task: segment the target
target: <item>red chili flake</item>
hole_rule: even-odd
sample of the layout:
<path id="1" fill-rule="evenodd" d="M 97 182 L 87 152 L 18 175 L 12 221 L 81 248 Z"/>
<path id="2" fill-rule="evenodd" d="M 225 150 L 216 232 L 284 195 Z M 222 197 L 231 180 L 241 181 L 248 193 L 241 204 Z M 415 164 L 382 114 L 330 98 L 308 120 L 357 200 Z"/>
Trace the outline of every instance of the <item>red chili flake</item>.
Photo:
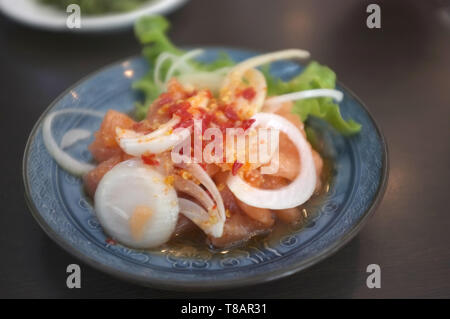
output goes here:
<path id="1" fill-rule="evenodd" d="M 238 171 L 238 170 L 244 165 L 236 160 L 233 165 L 232 168 L 232 175 L 236 175 Z"/>
<path id="2" fill-rule="evenodd" d="M 234 127 L 232 123 L 228 122 L 224 123 L 221 123 L 219 126 L 220 129 L 223 135 L 226 136 L 226 132 L 228 128 L 232 128 Z"/>
<path id="3" fill-rule="evenodd" d="M 256 92 L 253 87 L 249 87 L 245 89 L 240 93 L 242 97 L 250 101 L 256 96 Z"/>
<path id="4" fill-rule="evenodd" d="M 211 91 L 210 90 L 206 90 L 207 97 L 210 99 L 214 98 L 213 97 L 213 95 Z"/>
<path id="5" fill-rule="evenodd" d="M 104 241 L 109 245 L 116 245 L 117 243 L 114 239 L 110 238 L 108 238 Z"/>
<path id="6" fill-rule="evenodd" d="M 186 101 L 182 101 L 182 102 L 172 104 L 169 108 L 168 111 L 169 114 L 177 114 L 187 112 L 187 109 L 189 109 L 191 105 L 190 103 Z"/>
<path id="7" fill-rule="evenodd" d="M 192 90 L 194 91 L 188 92 L 185 94 L 185 98 L 189 98 L 197 94 L 199 92 L 196 90 Z"/>
<path id="8" fill-rule="evenodd" d="M 180 110 L 177 114 L 181 119 L 181 121 L 190 120 L 188 119 L 193 119 L 193 114 L 192 114 L 186 110 Z"/>
<path id="9" fill-rule="evenodd" d="M 173 98 L 171 94 L 169 93 L 162 93 L 159 97 L 157 102 L 156 105 L 160 107 L 166 104 L 173 102 Z"/>
<path id="10" fill-rule="evenodd" d="M 191 117 L 191 119 L 187 119 L 180 121 L 176 126 L 175 124 L 174 129 L 179 128 L 187 128 L 193 125 L 194 125 L 194 121 Z"/>
<path id="11" fill-rule="evenodd" d="M 202 133 L 204 133 L 207 128 L 209 128 L 214 119 L 214 116 L 209 113 L 205 113 L 203 116 L 202 121 Z"/>
<path id="12" fill-rule="evenodd" d="M 132 127 L 133 130 L 136 131 L 141 129 L 141 128 L 144 124 L 144 122 L 143 121 L 139 121 L 141 122 L 134 123 Z"/>
<path id="13" fill-rule="evenodd" d="M 239 116 L 237 114 L 231 106 L 226 106 L 223 111 L 226 117 L 231 120 L 234 121 L 235 121 L 239 120 Z"/>
<path id="14" fill-rule="evenodd" d="M 253 123 L 257 120 L 253 119 L 248 119 L 243 121 L 241 126 L 244 130 L 245 131 L 253 125 Z"/>
<path id="15" fill-rule="evenodd" d="M 155 166 L 159 165 L 159 163 L 155 158 L 155 154 L 144 154 L 140 156 L 142 157 L 141 158 L 145 164 Z"/>

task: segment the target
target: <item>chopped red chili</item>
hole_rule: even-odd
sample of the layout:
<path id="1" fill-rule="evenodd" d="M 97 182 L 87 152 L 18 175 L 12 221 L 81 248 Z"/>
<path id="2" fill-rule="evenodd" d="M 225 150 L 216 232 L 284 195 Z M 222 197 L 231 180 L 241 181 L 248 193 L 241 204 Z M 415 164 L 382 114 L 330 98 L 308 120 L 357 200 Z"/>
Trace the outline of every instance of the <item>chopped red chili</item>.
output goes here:
<path id="1" fill-rule="evenodd" d="M 224 107 L 223 111 L 226 117 L 231 120 L 233 121 L 237 121 L 239 120 L 239 116 L 238 115 L 232 107 L 233 106 L 228 105 Z"/>
<path id="2" fill-rule="evenodd" d="M 174 129 L 179 128 L 187 128 L 193 125 L 194 125 L 194 121 L 191 117 L 191 119 L 182 119 L 178 124 L 174 126 Z"/>
<path id="3" fill-rule="evenodd" d="M 256 92 L 255 89 L 253 87 L 249 87 L 245 89 L 240 93 L 242 97 L 248 100 L 249 101 L 254 100 L 252 99 L 256 96 Z"/>
<path id="4" fill-rule="evenodd" d="M 241 126 L 244 130 L 245 131 L 253 125 L 253 123 L 257 120 L 253 119 L 247 119 L 242 122 Z"/>
<path id="5" fill-rule="evenodd" d="M 140 156 L 142 160 L 145 164 L 155 166 L 159 165 L 159 163 L 157 159 L 156 161 L 155 154 L 144 154 Z"/>
<path id="6" fill-rule="evenodd" d="M 239 169 L 244 165 L 236 160 L 233 165 L 232 168 L 232 175 L 236 175 L 237 174 Z"/>
<path id="7" fill-rule="evenodd" d="M 108 238 L 104 241 L 109 245 L 116 245 L 117 243 L 114 239 L 110 238 Z"/>
<path id="8" fill-rule="evenodd" d="M 185 94 L 185 98 L 189 98 L 196 95 L 198 92 L 197 90 L 192 90 L 194 91 L 188 92 Z"/>
<path id="9" fill-rule="evenodd" d="M 179 114 L 189 113 L 186 111 L 190 108 L 191 104 L 190 103 L 186 101 L 181 101 L 183 102 L 175 103 L 171 104 L 168 110 L 168 113 L 170 114 L 174 114 L 181 115 Z"/>
<path id="10" fill-rule="evenodd" d="M 161 107 L 162 106 L 169 103 L 173 102 L 173 98 L 171 94 L 169 93 L 162 93 L 157 101 L 157 106 Z"/>

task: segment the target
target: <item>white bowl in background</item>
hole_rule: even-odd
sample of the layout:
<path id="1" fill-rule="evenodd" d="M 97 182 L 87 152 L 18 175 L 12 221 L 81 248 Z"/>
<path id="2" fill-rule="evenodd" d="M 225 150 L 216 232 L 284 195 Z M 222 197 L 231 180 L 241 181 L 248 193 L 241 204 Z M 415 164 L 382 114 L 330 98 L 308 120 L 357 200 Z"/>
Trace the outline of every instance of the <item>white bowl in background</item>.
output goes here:
<path id="1" fill-rule="evenodd" d="M 81 11 L 81 28 L 75 29 L 68 28 L 66 23 L 69 13 L 54 7 L 41 4 L 38 0 L 0 0 L 0 10 L 7 16 L 19 22 L 35 28 L 57 31 L 84 32 L 93 32 L 106 31 L 130 27 L 134 24 L 135 20 L 144 15 L 166 14 L 177 9 L 188 0 L 149 0 L 149 2 L 140 6 L 134 10 L 122 13 L 116 13 L 101 15 L 83 16 Z"/>

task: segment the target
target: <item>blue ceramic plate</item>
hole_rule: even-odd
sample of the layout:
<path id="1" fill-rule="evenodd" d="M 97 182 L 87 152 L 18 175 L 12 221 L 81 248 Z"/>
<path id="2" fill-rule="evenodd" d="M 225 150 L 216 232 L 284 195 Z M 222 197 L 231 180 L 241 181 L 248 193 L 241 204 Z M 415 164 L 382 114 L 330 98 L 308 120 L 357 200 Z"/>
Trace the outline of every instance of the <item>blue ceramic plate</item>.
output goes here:
<path id="1" fill-rule="evenodd" d="M 144 59 L 135 57 L 108 67 L 84 79 L 62 94 L 45 112 L 34 127 L 25 150 L 23 171 L 27 197 L 32 214 L 47 234 L 66 250 L 92 266 L 113 275 L 145 285 L 174 289 L 213 289 L 247 285 L 271 280 L 292 274 L 312 265 L 335 252 L 353 237 L 365 223 L 382 197 L 387 179 L 387 151 L 383 136 L 361 101 L 345 88 L 338 86 L 345 94 L 344 99 L 340 106 L 344 117 L 350 117 L 362 124 L 361 134 L 345 139 L 319 120 L 309 123 L 317 127 L 324 139 L 326 154 L 333 159 L 335 167 L 329 192 L 315 208 L 316 214 L 304 228 L 295 230 L 275 240 L 254 245 L 226 254 L 217 254 L 191 251 L 181 254 L 139 251 L 116 244 L 109 243 L 94 213 L 92 204 L 82 191 L 82 181 L 72 176 L 57 166 L 45 148 L 42 135 L 42 118 L 51 111 L 74 107 L 102 111 L 114 109 L 124 112 L 132 111 L 135 103 L 140 97 L 131 87 L 132 82 L 145 74 L 148 68 Z M 83 115 L 66 115 L 54 120 L 53 133 L 58 142 L 64 133 L 73 128 L 82 128 L 94 131 L 99 127 L 100 119 Z M 292 62 L 276 62 L 272 68 L 272 73 L 286 80 L 302 71 L 302 66 Z M 68 147 L 67 151 L 76 157 L 85 161 L 92 160 L 87 148 L 93 137 Z M 225 49 L 236 62 L 245 59 L 256 53 L 246 51 Z M 213 60 L 221 49 L 208 49 L 202 60 Z"/>

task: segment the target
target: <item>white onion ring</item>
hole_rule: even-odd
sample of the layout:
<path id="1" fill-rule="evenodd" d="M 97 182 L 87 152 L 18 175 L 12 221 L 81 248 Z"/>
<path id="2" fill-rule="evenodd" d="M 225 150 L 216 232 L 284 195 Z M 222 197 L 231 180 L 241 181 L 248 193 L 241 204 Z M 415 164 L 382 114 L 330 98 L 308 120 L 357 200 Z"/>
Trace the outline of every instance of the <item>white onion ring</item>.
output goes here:
<path id="1" fill-rule="evenodd" d="M 221 195 L 214 182 L 211 178 L 198 164 L 194 163 L 183 163 L 177 165 L 185 169 L 189 172 L 209 191 L 215 202 L 217 207 L 210 212 L 211 213 L 216 214 L 217 219 L 218 220 L 208 226 L 210 235 L 217 238 L 222 236 L 223 232 L 224 225 L 226 218 L 224 204 Z"/>
<path id="2" fill-rule="evenodd" d="M 54 118 L 59 115 L 71 113 L 75 113 L 99 117 L 101 118 L 105 115 L 99 112 L 83 109 L 71 109 L 66 109 L 53 112 L 47 115 L 44 120 L 42 130 L 44 143 L 47 149 L 50 154 L 58 164 L 65 170 L 74 175 L 81 176 L 85 174 L 91 170 L 95 168 L 95 166 L 91 164 L 82 162 L 77 160 L 61 149 L 58 145 L 53 137 L 51 130 L 52 124 Z"/>
<path id="3" fill-rule="evenodd" d="M 325 97 L 332 98 L 338 102 L 341 102 L 343 98 L 343 93 L 337 90 L 331 89 L 315 89 L 311 90 L 307 90 L 295 92 L 277 96 L 271 97 L 265 100 L 264 112 L 276 112 L 280 108 L 282 104 L 286 102 L 312 98 Z"/>
<path id="4" fill-rule="evenodd" d="M 146 153 L 155 154 L 159 154 L 172 148 L 183 141 L 190 136 L 190 128 L 183 128 L 175 131 L 167 135 L 179 121 L 179 117 L 174 117 L 169 121 L 156 130 L 146 135 L 138 133 L 132 130 L 128 130 L 119 128 L 116 128 L 116 139 L 119 145 L 125 153 L 135 156 L 140 156 Z"/>
<path id="5" fill-rule="evenodd" d="M 227 181 L 228 187 L 238 199 L 251 206 L 260 208 L 279 209 L 284 209 L 299 206 L 309 199 L 314 192 L 316 181 L 316 172 L 310 145 L 295 125 L 278 115 L 267 113 L 259 113 L 252 117 L 256 120 L 254 124 L 256 126 L 268 127 L 279 130 L 287 135 L 296 147 L 300 158 L 301 168 L 297 177 L 288 185 L 279 189 L 273 190 L 260 189 L 253 187 L 247 183 L 239 176 L 230 175 Z"/>

